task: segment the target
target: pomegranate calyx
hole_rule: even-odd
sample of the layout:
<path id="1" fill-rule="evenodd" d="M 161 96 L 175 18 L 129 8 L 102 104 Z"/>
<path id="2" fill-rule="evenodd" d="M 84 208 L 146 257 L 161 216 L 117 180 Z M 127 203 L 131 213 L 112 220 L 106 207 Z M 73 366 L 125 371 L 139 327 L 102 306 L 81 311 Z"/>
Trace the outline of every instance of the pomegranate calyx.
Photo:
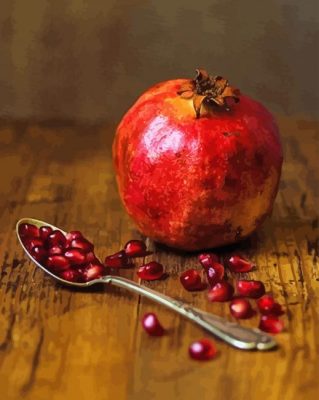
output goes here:
<path id="1" fill-rule="evenodd" d="M 177 93 L 183 98 L 188 99 L 193 99 L 193 104 L 196 115 L 196 119 L 200 117 L 201 108 L 203 103 L 207 105 L 216 105 L 223 108 L 227 111 L 230 111 L 232 104 L 239 102 L 240 90 L 231 86 L 230 86 L 228 80 L 220 76 L 210 76 L 205 69 L 196 69 L 196 78 L 181 86 L 181 87 Z"/>

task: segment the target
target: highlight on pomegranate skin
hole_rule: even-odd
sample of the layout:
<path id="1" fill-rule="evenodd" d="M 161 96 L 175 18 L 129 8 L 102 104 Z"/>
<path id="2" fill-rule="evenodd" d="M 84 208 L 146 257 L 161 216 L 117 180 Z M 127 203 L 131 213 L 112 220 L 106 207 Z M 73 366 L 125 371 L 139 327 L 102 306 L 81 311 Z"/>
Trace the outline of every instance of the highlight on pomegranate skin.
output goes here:
<path id="1" fill-rule="evenodd" d="M 180 281 L 184 288 L 189 291 L 194 291 L 201 290 L 205 287 L 203 283 L 200 275 L 198 271 L 194 269 L 189 269 L 185 271 L 180 275 Z"/>
<path id="2" fill-rule="evenodd" d="M 223 281 L 218 283 L 211 288 L 208 293 L 208 297 L 209 301 L 214 302 L 225 302 L 231 300 L 233 296 L 234 290 L 233 286 L 229 283 L 227 281 Z"/>
<path id="3" fill-rule="evenodd" d="M 214 344 L 211 340 L 205 339 L 202 339 L 195 341 L 190 345 L 188 350 L 189 352 L 189 356 L 193 359 L 200 361 L 206 361 L 212 359 L 216 356 L 217 352 L 217 350 Z"/>
<path id="4" fill-rule="evenodd" d="M 137 273 L 138 277 L 144 280 L 151 281 L 160 279 L 164 274 L 164 270 L 163 265 L 155 261 L 152 261 L 139 267 Z"/>
<path id="5" fill-rule="evenodd" d="M 165 332 L 165 331 L 158 319 L 155 313 L 146 313 L 142 318 L 141 322 L 144 329 L 150 336 L 163 336 Z"/>
<path id="6" fill-rule="evenodd" d="M 93 250 L 94 246 L 78 231 L 71 231 L 65 235 L 59 230 L 54 230 L 49 226 L 42 226 L 38 229 L 35 225 L 29 224 L 21 224 L 19 227 L 19 234 L 24 245 L 35 260 L 66 281 L 75 282 L 85 282 L 102 277 L 106 273 L 106 269 L 95 255 Z"/>

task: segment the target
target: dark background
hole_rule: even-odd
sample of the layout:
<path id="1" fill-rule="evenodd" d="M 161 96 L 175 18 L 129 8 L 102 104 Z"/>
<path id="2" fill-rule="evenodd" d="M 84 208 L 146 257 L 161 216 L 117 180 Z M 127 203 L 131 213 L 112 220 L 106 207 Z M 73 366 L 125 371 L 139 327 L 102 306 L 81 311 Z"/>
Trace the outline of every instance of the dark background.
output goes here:
<path id="1" fill-rule="evenodd" d="M 293 114 L 315 117 L 318 109 L 318 31 L 319 13 L 318 0 L 270 0 L 266 1 L 210 0 L 201 1 L 135 0 L 62 0 L 31 0 L 25 1 L 2 0 L 0 7 L 0 117 L 32 119 L 68 119 L 80 121 L 105 121 L 116 122 L 138 95 L 153 83 L 176 77 L 192 77 L 197 66 L 205 67 L 213 74 L 222 74 L 242 90 L 265 103 L 274 112 L 288 115 Z"/>

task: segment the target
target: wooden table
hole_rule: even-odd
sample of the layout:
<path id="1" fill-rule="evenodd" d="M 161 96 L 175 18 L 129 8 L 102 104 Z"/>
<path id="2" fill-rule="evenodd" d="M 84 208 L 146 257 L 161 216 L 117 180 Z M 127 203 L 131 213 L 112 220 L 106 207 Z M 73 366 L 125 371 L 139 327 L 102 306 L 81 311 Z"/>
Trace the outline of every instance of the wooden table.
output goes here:
<path id="1" fill-rule="evenodd" d="M 34 217 L 45 220 L 66 229 L 79 229 L 95 243 L 98 255 L 102 257 L 118 250 L 128 239 L 140 237 L 120 205 L 113 174 L 111 156 L 112 126 L 81 126 L 51 123 L 2 122 L 0 131 L 1 221 L 0 229 L 1 301 L 0 330 L 0 383 L 2 399 L 56 400 L 61 399 L 146 399 L 247 399 L 317 399 L 319 392 L 319 271 L 318 266 L 319 244 L 317 207 L 318 203 L 318 125 L 312 121 L 278 116 L 285 152 L 283 176 L 272 217 L 257 234 L 236 248 L 256 262 L 258 268 L 249 277 L 263 280 L 268 288 L 288 309 L 285 317 L 286 331 L 278 336 L 279 349 L 268 353 L 238 351 L 216 340 L 219 354 L 215 360 L 202 363 L 189 359 L 187 349 L 192 340 L 210 336 L 196 326 L 167 310 L 133 294 L 111 287 L 98 288 L 87 291 L 75 290 L 59 286 L 27 260 L 15 237 L 15 222 L 22 217 Z M 193 293 L 185 292 L 179 282 L 180 271 L 197 266 L 196 255 L 179 254 L 148 243 L 155 250 L 154 259 L 165 264 L 170 279 L 146 284 L 155 289 L 222 316 L 229 318 L 228 304 L 208 304 L 205 292 Z M 155 311 L 170 332 L 163 338 L 149 338 L 141 329 L 140 318 L 147 311 Z M 137 280 L 133 269 L 120 272 L 125 276 Z M 258 317 L 242 323 L 249 326 L 257 326 Z M 225 254 L 231 249 L 225 249 L 221 252 Z"/>

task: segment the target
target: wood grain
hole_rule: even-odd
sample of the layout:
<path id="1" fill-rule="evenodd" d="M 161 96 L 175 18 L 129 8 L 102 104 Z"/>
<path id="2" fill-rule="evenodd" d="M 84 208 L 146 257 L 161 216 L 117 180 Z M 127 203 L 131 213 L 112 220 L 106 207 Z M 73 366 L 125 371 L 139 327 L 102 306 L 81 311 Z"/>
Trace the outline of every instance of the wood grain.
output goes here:
<path id="1" fill-rule="evenodd" d="M 83 291 L 58 286 L 27 260 L 15 237 L 15 222 L 22 217 L 33 217 L 45 220 L 66 229 L 80 229 L 93 240 L 101 257 L 116 251 L 129 239 L 140 237 L 120 205 L 113 174 L 110 149 L 113 126 L 81 126 L 69 124 L 21 122 L 0 122 L 1 221 L 0 230 L 1 303 L 0 324 L 0 386 L 3 399 L 51 400 L 70 399 L 204 399 L 250 400 L 261 399 L 317 399 L 319 390 L 318 376 L 319 362 L 319 271 L 318 267 L 319 241 L 317 205 L 319 196 L 318 165 L 319 136 L 317 123 L 299 118 L 278 117 L 283 138 L 285 161 L 282 181 L 272 217 L 256 235 L 238 246 L 218 250 L 223 257 L 236 249 L 250 257 L 259 267 L 248 276 L 264 280 L 267 288 L 287 307 L 285 332 L 277 336 L 280 346 L 278 350 L 266 353 L 238 351 L 218 341 L 218 358 L 204 364 L 188 359 L 187 349 L 190 342 L 201 337 L 210 337 L 205 332 L 178 316 L 137 296 L 112 287 L 100 287 Z M 183 269 L 196 266 L 196 255 L 178 253 L 153 243 L 148 243 L 155 251 L 154 257 L 166 266 L 169 278 L 163 281 L 148 283 L 150 287 L 222 316 L 230 318 L 226 304 L 208 304 L 205 293 L 188 293 L 179 285 L 178 276 Z M 169 333 L 161 339 L 147 337 L 140 327 L 140 318 L 143 312 L 156 311 Z M 127 269 L 121 274 L 136 280 L 135 270 Z M 254 327 L 258 322 L 257 317 L 243 323 Z"/>

